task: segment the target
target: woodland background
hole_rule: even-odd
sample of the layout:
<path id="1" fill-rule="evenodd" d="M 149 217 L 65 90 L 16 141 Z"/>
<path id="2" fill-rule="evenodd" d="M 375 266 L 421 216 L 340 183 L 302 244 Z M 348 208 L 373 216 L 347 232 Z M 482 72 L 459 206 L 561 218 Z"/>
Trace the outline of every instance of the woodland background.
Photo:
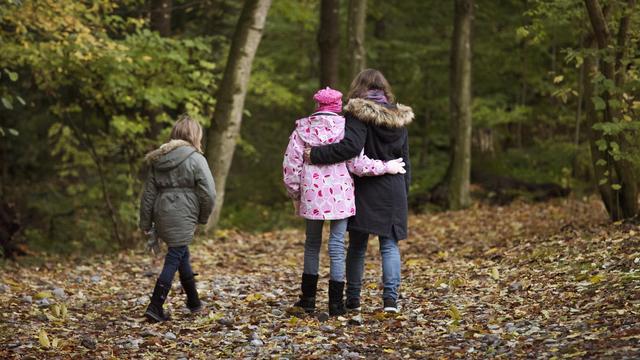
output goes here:
<path id="1" fill-rule="evenodd" d="M 141 236 L 136 230 L 139 194 L 144 175 L 142 157 L 167 139 L 173 119 L 187 111 L 207 128 L 207 154 L 219 185 L 226 189 L 219 223 L 213 218 L 206 231 L 234 228 L 257 232 L 298 225 L 280 180 L 282 155 L 295 120 L 313 111 L 312 93 L 327 83 L 345 92 L 355 73 L 364 66 L 380 69 L 391 82 L 399 102 L 413 107 L 416 117 L 409 129 L 413 179 L 410 202 L 413 212 L 469 207 L 470 200 L 503 204 L 518 198 L 535 201 L 561 196 L 581 198 L 598 192 L 612 220 L 635 218 L 637 211 L 640 56 L 640 14 L 634 1 L 526 0 L 487 1 L 279 0 L 120 0 L 2 0 L 0 8 L 0 157 L 1 237 L 5 256 L 37 250 L 60 252 L 107 251 L 138 244 Z"/>
<path id="2" fill-rule="evenodd" d="M 338 358 L 342 359 L 399 358 L 599 358 L 636 359 L 640 357 L 640 234 L 637 220 L 640 110 L 640 13 L 636 0 L 397 0 L 0 0 L 0 329 L 0 358 L 143 358 Z M 317 313 L 306 314 L 291 306 L 299 292 L 304 236 L 303 223 L 293 215 L 281 181 L 282 156 L 295 120 L 313 111 L 312 93 L 328 84 L 346 92 L 353 75 L 366 66 L 381 69 L 393 86 L 399 102 L 413 107 L 416 117 L 409 128 L 413 179 L 410 196 L 409 239 L 400 243 L 403 260 L 400 314 L 382 313 L 378 247 L 369 246 L 363 283 L 362 313 L 330 318 L 325 312 L 328 256 L 322 255 Z M 167 140 L 174 118 L 187 111 L 206 127 L 205 152 L 215 177 L 219 198 L 216 212 L 199 233 L 191 251 L 206 312 L 194 316 L 188 312 L 177 280 L 166 303 L 173 320 L 149 325 L 142 317 L 163 259 L 142 251 L 145 240 L 136 228 L 140 192 L 145 172 L 142 156 Z"/>

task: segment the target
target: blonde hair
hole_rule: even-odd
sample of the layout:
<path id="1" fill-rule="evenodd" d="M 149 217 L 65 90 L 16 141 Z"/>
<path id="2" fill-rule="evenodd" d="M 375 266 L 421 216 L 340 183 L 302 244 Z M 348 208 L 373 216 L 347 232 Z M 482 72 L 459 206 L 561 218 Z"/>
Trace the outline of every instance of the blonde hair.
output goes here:
<path id="1" fill-rule="evenodd" d="M 361 71 L 352 81 L 349 92 L 347 96 L 348 99 L 359 98 L 365 98 L 367 95 L 367 91 L 372 90 L 382 90 L 387 98 L 388 102 L 394 102 L 395 98 L 392 92 L 390 85 L 382 73 L 378 70 L 369 68 Z"/>
<path id="2" fill-rule="evenodd" d="M 197 121 L 193 119 L 187 114 L 184 114 L 179 116 L 171 132 L 170 139 L 173 140 L 183 140 L 188 142 L 196 148 L 200 152 L 202 152 L 202 144 L 203 130 L 201 125 Z"/>

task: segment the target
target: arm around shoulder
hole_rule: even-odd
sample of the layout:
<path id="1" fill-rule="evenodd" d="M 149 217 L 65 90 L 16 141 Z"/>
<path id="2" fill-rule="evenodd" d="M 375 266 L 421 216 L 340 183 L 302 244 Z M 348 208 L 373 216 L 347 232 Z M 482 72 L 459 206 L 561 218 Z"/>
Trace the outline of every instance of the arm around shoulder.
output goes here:
<path id="1" fill-rule="evenodd" d="M 311 148 L 310 159 L 312 164 L 332 164 L 345 161 L 353 158 L 359 155 L 365 144 L 367 133 L 367 126 L 357 118 L 348 114 L 345 119 L 345 132 L 344 137 L 340 142 L 328 145 Z"/>

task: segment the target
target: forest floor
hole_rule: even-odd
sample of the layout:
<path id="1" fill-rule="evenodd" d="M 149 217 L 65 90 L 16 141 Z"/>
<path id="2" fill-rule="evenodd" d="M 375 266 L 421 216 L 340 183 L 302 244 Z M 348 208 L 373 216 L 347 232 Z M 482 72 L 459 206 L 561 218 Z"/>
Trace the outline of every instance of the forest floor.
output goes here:
<path id="1" fill-rule="evenodd" d="M 162 260 L 137 251 L 87 258 L 41 260 L 39 264 L 6 263 L 0 274 L 0 358 L 197 358 L 488 358 L 640 358 L 640 228 L 631 224 L 609 224 L 599 202 L 558 201 L 537 204 L 517 203 L 503 207 L 479 205 L 464 211 L 417 215 L 410 218 L 411 238 L 401 244 L 403 263 L 401 314 L 388 316 L 381 312 L 380 265 L 376 239 L 369 244 L 362 315 L 325 319 L 325 314 L 306 316 L 290 309 L 298 293 L 304 239 L 301 229 L 250 235 L 231 232 L 223 233 L 216 239 L 199 239 L 192 250 L 194 268 L 199 274 L 199 288 L 209 307 L 202 315 L 191 315 L 184 312 L 184 297 L 176 280 L 168 304 L 173 320 L 162 324 L 147 324 L 142 316 Z M 324 251 L 319 310 L 326 309 L 327 255 Z"/>

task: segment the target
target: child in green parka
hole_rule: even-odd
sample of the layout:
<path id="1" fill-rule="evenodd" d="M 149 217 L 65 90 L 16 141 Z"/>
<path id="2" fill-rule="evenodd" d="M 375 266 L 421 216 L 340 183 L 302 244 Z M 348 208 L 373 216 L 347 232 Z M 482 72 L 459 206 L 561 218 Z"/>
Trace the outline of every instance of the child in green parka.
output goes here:
<path id="1" fill-rule="evenodd" d="M 199 298 L 190 261 L 189 245 L 193 239 L 198 224 L 206 224 L 214 207 L 216 194 L 213 177 L 201 149 L 203 130 L 199 123 L 188 116 L 182 116 L 173 127 L 169 141 L 146 155 L 145 160 L 150 168 L 144 187 L 140 208 L 140 228 L 147 234 L 153 229 L 158 237 L 168 245 L 163 268 L 158 278 L 145 316 L 152 322 L 166 321 L 170 317 L 163 311 L 163 305 L 170 290 L 175 273 L 179 272 L 180 281 L 187 296 L 186 305 L 192 313 L 202 310 L 202 303 Z"/>

